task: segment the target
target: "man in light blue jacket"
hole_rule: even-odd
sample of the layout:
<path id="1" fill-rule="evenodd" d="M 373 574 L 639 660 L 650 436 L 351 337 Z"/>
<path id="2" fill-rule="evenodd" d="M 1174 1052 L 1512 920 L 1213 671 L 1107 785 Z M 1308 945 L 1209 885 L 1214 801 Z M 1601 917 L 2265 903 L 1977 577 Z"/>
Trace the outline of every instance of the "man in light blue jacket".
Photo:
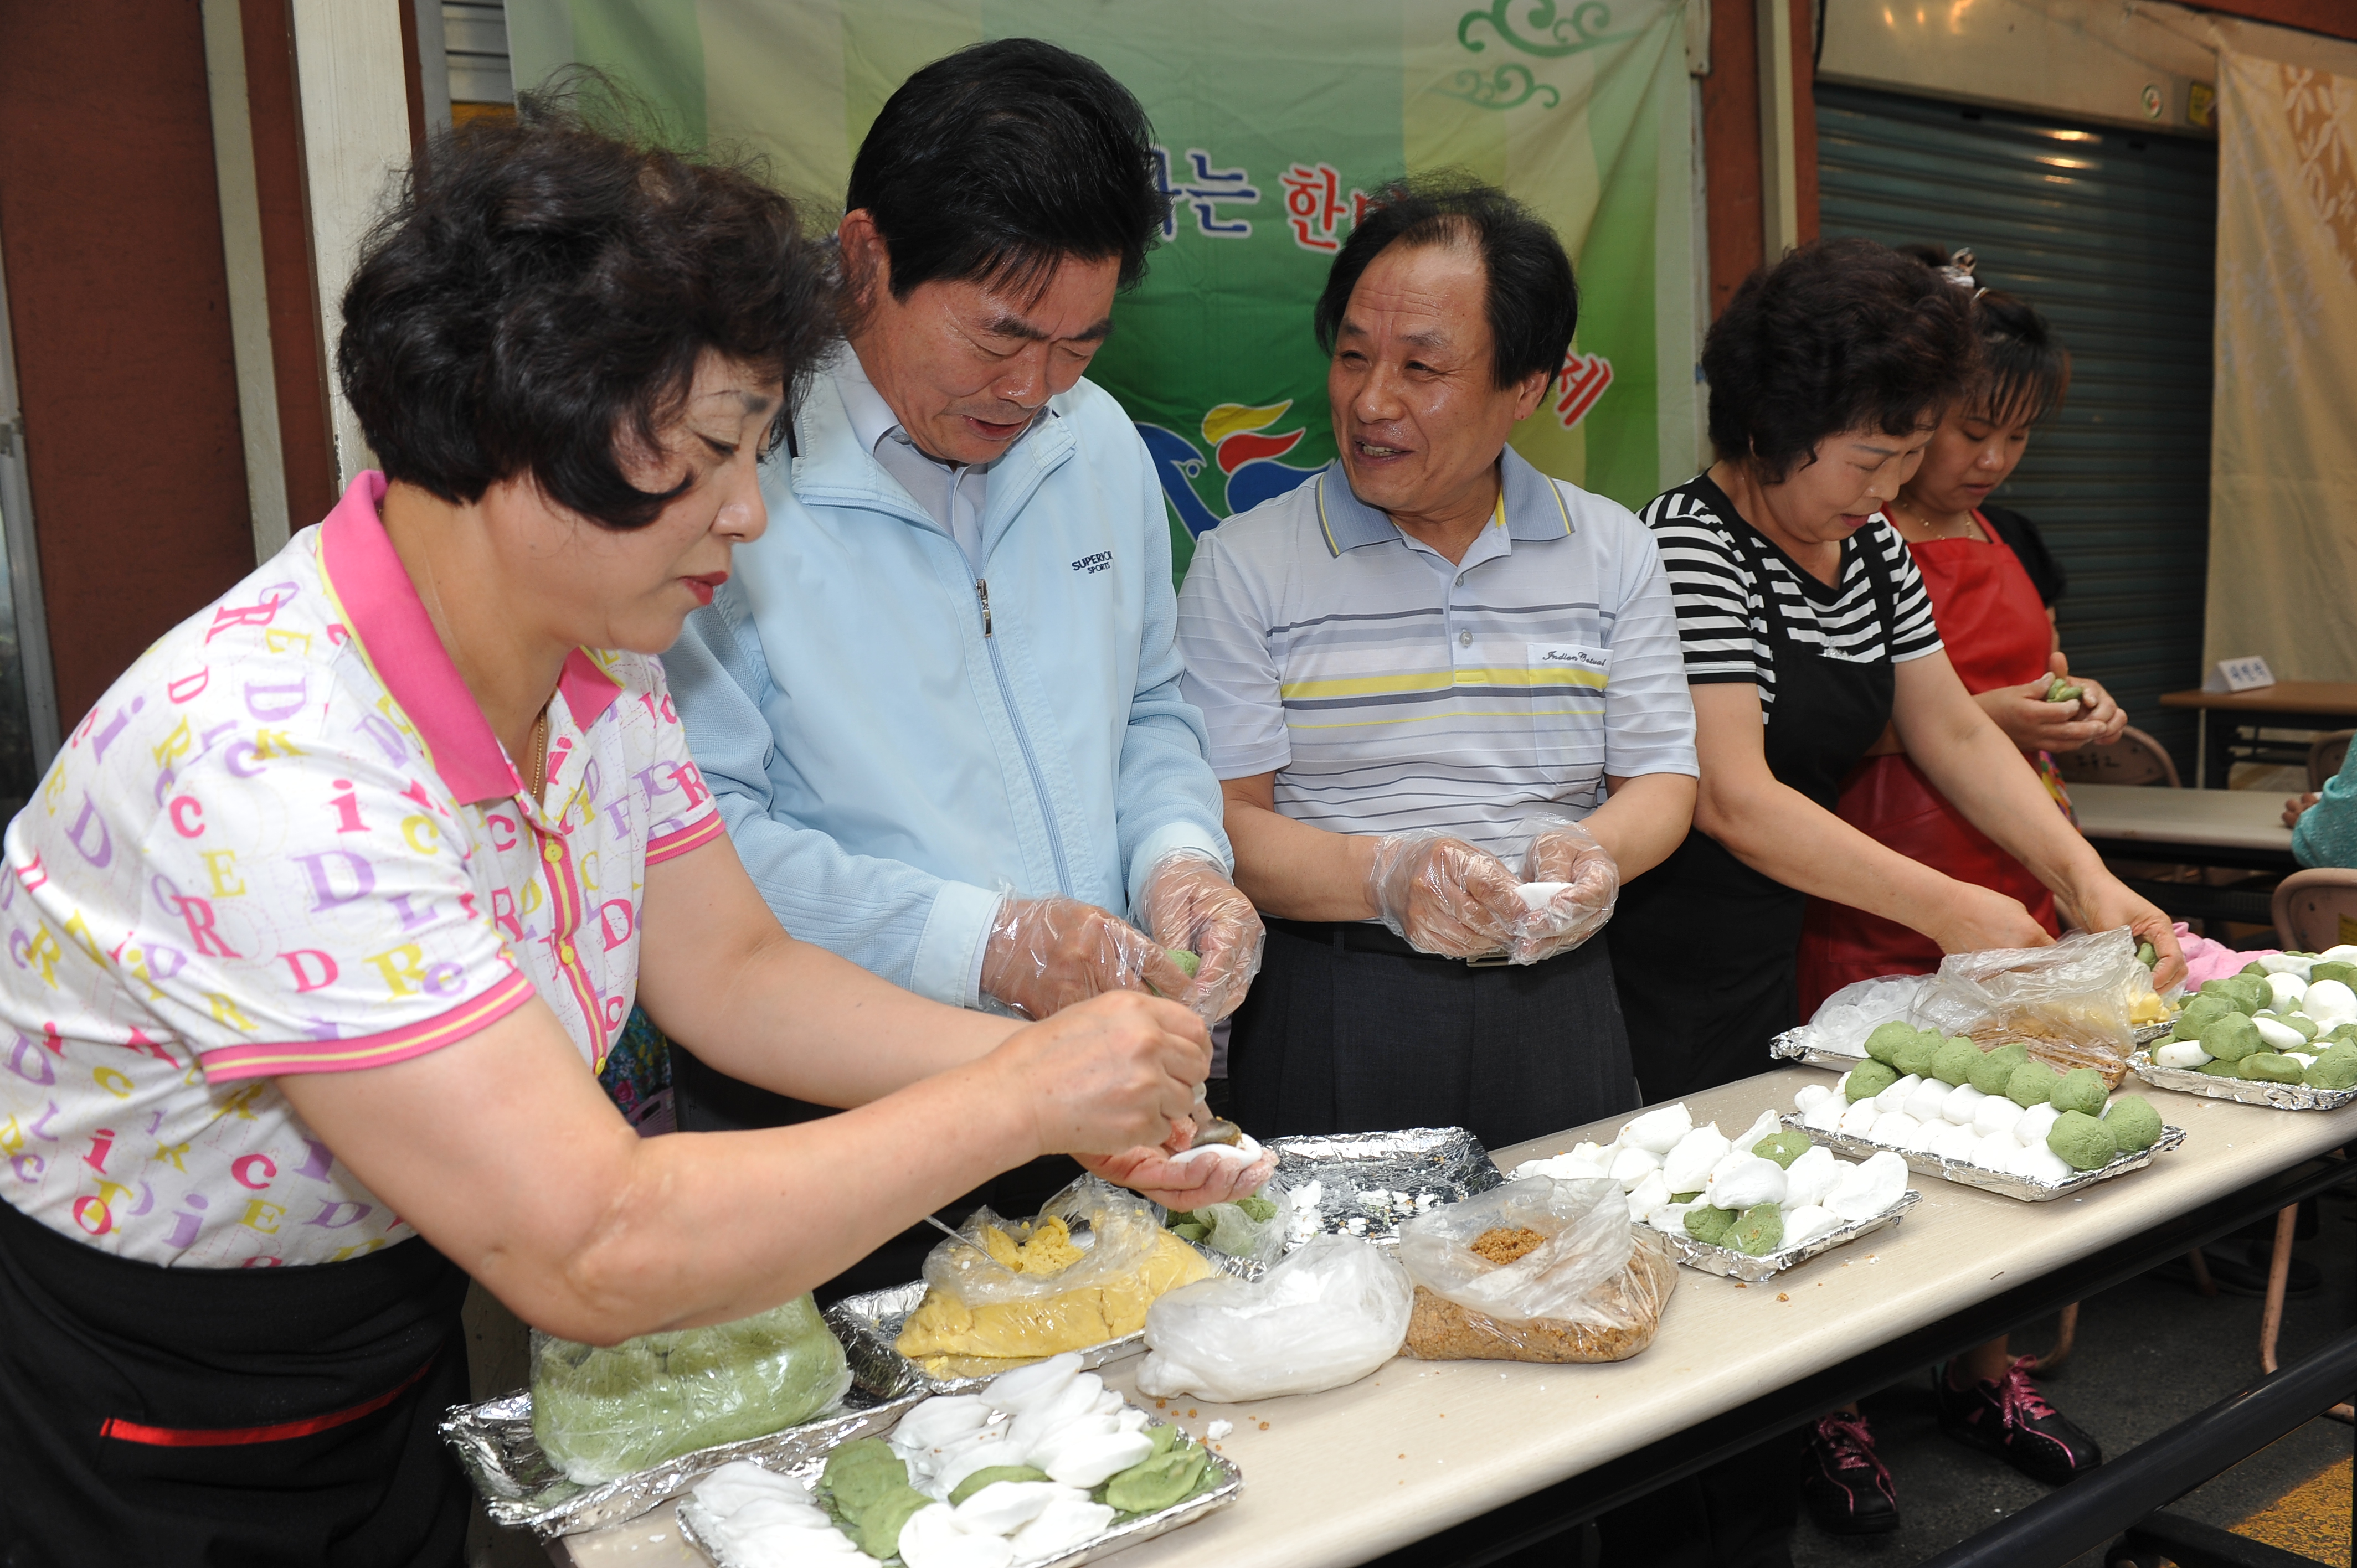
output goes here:
<path id="1" fill-rule="evenodd" d="M 926 67 L 892 96 L 856 157 L 840 236 L 849 343 L 814 381 L 762 482 L 771 525 L 665 660 L 695 757 L 756 884 L 784 927 L 925 996 L 967 1006 L 995 1003 L 1039 1017 L 1108 988 L 1149 987 L 1217 1018 L 1234 1009 L 1259 962 L 1261 925 L 1228 876 L 1232 862 L 1199 713 L 1180 697 L 1168 525 L 1149 455 L 1115 401 L 1080 377 L 1108 330 L 1114 292 L 1136 280 L 1166 212 L 1148 162 L 1149 130 L 1135 100 L 1096 66 L 1049 45 L 1020 39 L 979 45 Z M 699 1090 L 691 1079 L 681 1096 L 690 1122 Z"/>

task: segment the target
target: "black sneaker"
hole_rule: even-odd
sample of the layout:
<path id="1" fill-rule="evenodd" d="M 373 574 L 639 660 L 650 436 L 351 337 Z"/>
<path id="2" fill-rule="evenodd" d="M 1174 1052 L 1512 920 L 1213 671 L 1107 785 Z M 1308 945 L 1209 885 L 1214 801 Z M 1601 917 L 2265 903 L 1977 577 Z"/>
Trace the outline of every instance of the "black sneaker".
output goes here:
<path id="1" fill-rule="evenodd" d="M 2022 1474 L 2049 1486 L 2061 1486 L 2103 1462 L 2097 1442 L 2049 1403 L 2031 1382 L 2027 1370 L 2036 1359 L 2028 1355 L 2016 1359 L 1999 1381 L 1975 1381 L 1962 1391 L 1950 1387 L 1945 1365 L 1933 1373 L 1941 1427 L 1950 1437 L 2003 1458 Z"/>
<path id="2" fill-rule="evenodd" d="M 1837 1412 L 1818 1420 L 1811 1434 L 1802 1481 L 1802 1495 L 1813 1521 L 1826 1533 L 1848 1536 L 1880 1534 L 1898 1530 L 1900 1520 L 1894 1486 L 1888 1469 L 1875 1451 L 1871 1432 L 1864 1415 Z"/>

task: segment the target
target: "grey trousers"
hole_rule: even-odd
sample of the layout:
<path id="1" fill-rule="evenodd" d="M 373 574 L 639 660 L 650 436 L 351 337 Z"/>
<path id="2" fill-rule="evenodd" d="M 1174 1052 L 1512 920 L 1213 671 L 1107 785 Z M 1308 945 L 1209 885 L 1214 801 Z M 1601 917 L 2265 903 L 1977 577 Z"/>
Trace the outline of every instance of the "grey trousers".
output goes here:
<path id="1" fill-rule="evenodd" d="M 1475 967 L 1425 956 L 1343 947 L 1388 939 L 1388 932 L 1349 931 L 1271 921 L 1263 969 L 1234 1020 L 1229 1061 L 1234 1120 L 1255 1136 L 1377 1131 L 1413 1126 L 1466 1126 L 1492 1150 L 1632 1110 L 1641 1102 L 1606 943 L 1599 939 L 1538 966 Z"/>

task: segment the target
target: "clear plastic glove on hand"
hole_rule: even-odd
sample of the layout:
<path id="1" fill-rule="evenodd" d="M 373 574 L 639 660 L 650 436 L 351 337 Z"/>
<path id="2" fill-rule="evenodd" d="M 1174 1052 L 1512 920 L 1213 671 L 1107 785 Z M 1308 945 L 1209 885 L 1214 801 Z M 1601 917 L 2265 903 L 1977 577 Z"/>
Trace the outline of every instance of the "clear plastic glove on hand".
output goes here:
<path id="1" fill-rule="evenodd" d="M 1240 1004 L 1261 965 L 1265 932 L 1256 910 L 1212 858 L 1196 852 L 1178 851 L 1160 858 L 1149 871 L 1141 892 L 1138 913 L 1155 940 L 1166 949 L 1194 953 L 1200 965 L 1183 991 L 1168 993 L 1211 1023 L 1228 1015 Z"/>
<path id="2" fill-rule="evenodd" d="M 1022 898 L 1010 896 L 1003 898 L 992 919 L 979 981 L 983 992 L 1035 1020 L 1047 1018 L 1065 1007 L 1107 991 L 1149 989 L 1167 997 L 1181 998 L 1190 979 L 1158 942 L 1101 908 L 1067 897 Z"/>
<path id="3" fill-rule="evenodd" d="M 1546 902 L 1529 908 L 1514 929 L 1509 955 L 1516 964 L 1533 964 L 1575 949 L 1605 926 L 1614 911 L 1620 879 L 1613 857 L 1577 822 L 1558 813 L 1542 813 L 1524 819 L 1520 831 L 1531 836 L 1523 873 L 1525 885 L 1557 885 Z"/>
<path id="4" fill-rule="evenodd" d="M 1422 830 L 1380 837 L 1368 879 L 1368 894 L 1386 927 L 1421 951 L 1461 959 L 1492 955 L 1509 949 L 1516 927 L 1528 911 L 1517 879 L 1496 857 L 1461 840 L 1434 831 Z"/>
<path id="5" fill-rule="evenodd" d="M 1234 1200 L 1258 1191 L 1275 1174 L 1276 1151 L 1265 1150 L 1249 1165 L 1222 1160 L 1177 1161 L 1191 1142 L 1194 1127 L 1189 1122 L 1160 1148 L 1139 1147 L 1108 1156 L 1073 1156 L 1086 1168 L 1107 1180 L 1131 1189 L 1175 1212 L 1191 1210 Z"/>

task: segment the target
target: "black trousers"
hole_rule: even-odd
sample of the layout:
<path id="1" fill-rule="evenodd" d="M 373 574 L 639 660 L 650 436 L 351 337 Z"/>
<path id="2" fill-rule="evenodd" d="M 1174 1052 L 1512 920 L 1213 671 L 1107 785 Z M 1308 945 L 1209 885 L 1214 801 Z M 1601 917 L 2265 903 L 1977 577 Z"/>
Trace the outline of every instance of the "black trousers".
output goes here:
<path id="1" fill-rule="evenodd" d="M 0 1563 L 28 1568 L 459 1568 L 469 1488 L 434 1429 L 445 1409 L 468 1396 L 466 1346 L 457 1323 L 467 1276 L 419 1239 L 343 1262 L 267 1270 L 167 1268 L 111 1256 L 56 1232 L 0 1200 Z"/>
<path id="2" fill-rule="evenodd" d="M 1415 953 L 1380 926 L 1312 926 L 1271 918 L 1262 972 L 1234 1019 L 1229 1066 L 1234 1120 L 1255 1136 L 1374 1131 L 1415 1126 L 1465 1126 L 1493 1150 L 1636 1108 L 1640 1101 L 1607 946 L 1597 940 L 1539 965 L 1480 967 Z"/>

